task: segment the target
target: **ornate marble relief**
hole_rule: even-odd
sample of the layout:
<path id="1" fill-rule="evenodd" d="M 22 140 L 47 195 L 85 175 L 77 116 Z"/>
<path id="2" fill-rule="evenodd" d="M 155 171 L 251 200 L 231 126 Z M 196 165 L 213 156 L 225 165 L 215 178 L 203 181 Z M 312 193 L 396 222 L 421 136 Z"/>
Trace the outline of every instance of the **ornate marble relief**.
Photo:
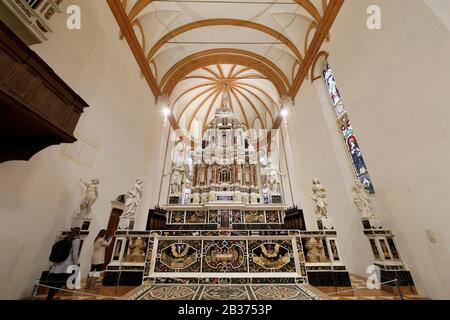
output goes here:
<path id="1" fill-rule="evenodd" d="M 205 272 L 247 272 L 247 260 L 246 241 L 242 240 L 205 240 L 203 245 L 204 247 L 204 253 L 202 271 Z"/>
<path id="2" fill-rule="evenodd" d="M 187 211 L 186 214 L 186 223 L 197 224 L 202 224 L 206 223 L 206 211 Z"/>
<path id="3" fill-rule="evenodd" d="M 169 268 L 175 270 L 182 270 L 197 262 L 197 250 L 188 244 L 184 243 L 174 243 L 169 246 L 161 250 L 160 259 L 161 263 L 165 265 Z"/>
<path id="4" fill-rule="evenodd" d="M 265 223 L 264 212 L 265 211 L 260 211 L 253 210 L 249 211 L 245 211 L 244 217 L 245 223 Z"/>
<path id="5" fill-rule="evenodd" d="M 266 211 L 266 217 L 267 223 L 276 224 L 280 223 L 279 211 Z"/>
<path id="6" fill-rule="evenodd" d="M 303 246 L 307 263 L 325 263 L 330 261 L 327 250 L 326 243 L 323 238 L 310 237 L 312 238 L 303 238 Z"/>
<path id="7" fill-rule="evenodd" d="M 257 240 L 249 240 L 248 245 L 251 253 L 250 262 L 250 272 L 296 272 L 293 250 L 292 245 L 292 240 L 275 240 L 271 241 Z"/>
<path id="8" fill-rule="evenodd" d="M 148 241 L 148 239 L 139 237 L 135 238 L 131 238 L 127 240 L 124 254 L 123 259 L 124 262 L 133 263 L 145 263 L 146 252 Z"/>
<path id="9" fill-rule="evenodd" d="M 195 240 L 186 240 L 182 242 L 177 240 L 161 240 L 158 244 L 158 252 L 156 256 L 155 272 L 200 272 L 200 259 L 199 255 L 201 251 L 201 241 Z"/>

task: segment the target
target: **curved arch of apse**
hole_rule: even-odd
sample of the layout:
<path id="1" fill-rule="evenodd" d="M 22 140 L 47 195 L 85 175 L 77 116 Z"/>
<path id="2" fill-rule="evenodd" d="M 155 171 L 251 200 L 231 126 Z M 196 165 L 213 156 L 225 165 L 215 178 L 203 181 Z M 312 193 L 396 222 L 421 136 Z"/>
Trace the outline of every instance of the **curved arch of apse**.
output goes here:
<path id="1" fill-rule="evenodd" d="M 266 77 L 275 87 L 281 96 L 287 93 L 289 85 L 287 77 L 277 66 L 267 59 L 254 53 L 238 49 L 211 49 L 194 54 L 178 62 L 170 69 L 166 73 L 163 77 L 160 86 L 163 92 L 171 95 L 176 85 L 188 75 L 194 71 L 208 66 L 222 64 L 228 64 L 244 66 L 259 72 Z"/>

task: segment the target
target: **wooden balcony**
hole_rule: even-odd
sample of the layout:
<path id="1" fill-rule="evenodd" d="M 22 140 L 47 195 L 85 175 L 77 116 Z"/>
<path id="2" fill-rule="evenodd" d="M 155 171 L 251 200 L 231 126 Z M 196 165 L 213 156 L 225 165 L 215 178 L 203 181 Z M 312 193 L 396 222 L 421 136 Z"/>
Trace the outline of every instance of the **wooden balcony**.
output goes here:
<path id="1" fill-rule="evenodd" d="M 63 143 L 72 143 L 77 140 L 73 135 L 74 130 L 85 107 L 88 107 L 87 103 L 81 98 L 35 53 L 8 28 L 4 23 L 0 21 L 0 157 L 0 162 L 12 160 L 28 160 L 35 154 L 46 147 Z"/>
<path id="2" fill-rule="evenodd" d="M 48 23 L 54 14 L 61 11 L 59 6 L 63 0 L 0 0 L 0 20 L 7 24 L 9 28 L 17 34 L 26 44 L 30 45 L 43 42 L 47 40 L 47 34 L 52 31 Z"/>

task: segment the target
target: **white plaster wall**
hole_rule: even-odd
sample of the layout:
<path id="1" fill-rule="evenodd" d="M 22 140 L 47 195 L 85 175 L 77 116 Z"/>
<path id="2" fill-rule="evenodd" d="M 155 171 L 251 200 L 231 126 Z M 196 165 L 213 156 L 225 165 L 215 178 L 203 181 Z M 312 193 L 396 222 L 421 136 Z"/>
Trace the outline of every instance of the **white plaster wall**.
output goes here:
<path id="1" fill-rule="evenodd" d="M 450 32 L 450 3 L 449 1 L 441 0 L 424 0 L 425 2 L 430 8 L 434 13 L 442 22 L 447 28 Z"/>
<path id="2" fill-rule="evenodd" d="M 448 91 L 450 87 L 450 33 L 448 29 L 448 12 L 440 12 L 438 1 L 410 0 L 351 0 L 346 1 L 332 29 L 332 40 L 326 49 L 331 53 L 329 60 L 334 70 L 340 90 L 359 140 L 363 154 L 377 192 L 377 203 L 380 214 L 395 233 L 401 251 L 421 294 L 434 298 L 450 298 L 450 278 L 448 274 L 450 242 L 450 198 L 448 194 L 450 179 L 449 163 L 450 159 L 450 138 Z M 380 6 L 382 15 L 382 30 L 371 31 L 366 28 L 366 8 L 374 3 Z M 431 229 L 438 241 L 434 245 L 427 238 L 425 229 Z"/>
<path id="3" fill-rule="evenodd" d="M 167 136 L 170 129 L 170 125 L 168 121 L 164 123 L 164 116 L 162 116 L 161 110 L 158 110 L 157 118 L 161 122 L 155 124 L 151 135 L 151 139 L 147 146 L 149 154 L 147 163 L 149 164 L 146 174 L 144 175 L 145 179 L 144 191 L 142 201 L 139 207 L 136 215 L 135 230 L 145 230 L 148 216 L 148 210 L 155 207 L 158 203 L 158 198 L 161 189 L 161 204 L 165 204 L 164 191 L 161 187 L 161 177 L 163 170 L 164 162 L 164 158 L 167 142 Z M 170 150 L 169 148 L 167 159 L 170 155 Z M 166 171 L 170 171 L 167 168 Z"/>
<path id="4" fill-rule="evenodd" d="M 293 148 L 293 142 L 291 137 L 287 128 L 287 121 L 282 126 L 279 132 L 280 137 L 280 141 L 282 148 L 280 148 L 280 158 L 282 177 L 284 196 L 285 203 L 289 206 L 296 205 L 302 209 L 303 205 L 301 196 L 302 194 L 301 190 L 303 178 L 300 174 L 300 172 L 296 167 L 300 165 L 296 159 L 295 148 Z"/>
<path id="5" fill-rule="evenodd" d="M 290 137 L 295 161 L 295 169 L 300 179 L 301 186 L 299 190 L 306 223 L 308 230 L 318 230 L 313 202 L 311 195 L 312 180 L 317 177 L 328 192 L 329 217 L 334 220 L 335 228 L 338 234 L 338 246 L 340 250 L 342 259 L 350 272 L 364 276 L 368 266 L 373 263 L 373 257 L 368 240 L 363 234 L 361 219 L 352 202 L 351 195 L 351 188 L 353 177 L 349 161 L 346 157 L 342 139 L 339 135 L 332 108 L 325 91 L 324 86 L 319 80 L 313 84 L 309 80 L 305 81 L 295 102 L 295 106 L 288 118 L 288 133 Z"/>
<path id="6" fill-rule="evenodd" d="M 151 198 L 154 191 L 155 169 L 152 165 L 160 155 L 151 147 L 159 144 L 162 114 L 155 107 L 153 97 L 144 79 L 140 77 L 140 72 L 126 42 L 119 40 L 119 28 L 105 1 L 75 0 L 70 3 L 80 5 L 82 12 L 82 29 L 78 31 L 68 31 L 65 26 L 66 14 L 58 14 L 52 22 L 53 31 L 48 42 L 32 47 L 90 106 L 82 116 L 75 133 L 76 137 L 88 142 L 92 147 L 75 156 L 76 161 L 62 154 L 62 146 L 53 146 L 42 151 L 27 162 L 16 161 L 0 164 L 0 252 L 0 298 L 28 298 L 34 282 L 48 265 L 48 257 L 54 240 L 59 232 L 70 227 L 72 216 L 77 212 L 83 190 L 78 179 L 100 178 L 101 182 L 99 189 L 100 198 L 94 205 L 91 232 L 82 249 L 81 264 L 85 275 L 90 266 L 93 239 L 99 230 L 107 226 L 111 209 L 110 201 L 125 193 L 136 178 L 144 178 L 149 182 L 144 191 L 144 199 L 138 217 L 138 227 L 144 228 L 148 209 L 153 204 Z M 80 141 L 71 147 L 84 143 Z"/>

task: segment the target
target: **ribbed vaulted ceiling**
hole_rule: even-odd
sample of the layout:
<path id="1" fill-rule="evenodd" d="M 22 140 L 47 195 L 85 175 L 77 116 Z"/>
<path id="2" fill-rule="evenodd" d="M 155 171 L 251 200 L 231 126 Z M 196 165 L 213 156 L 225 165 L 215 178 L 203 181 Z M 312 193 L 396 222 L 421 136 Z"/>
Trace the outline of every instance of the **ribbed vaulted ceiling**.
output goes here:
<path id="1" fill-rule="evenodd" d="M 238 117 L 247 128 L 271 128 L 277 115 L 279 100 L 276 89 L 272 83 L 262 74 L 250 68 L 238 65 L 219 64 L 198 69 L 186 76 L 183 81 L 179 82 L 173 93 L 173 98 L 177 119 L 181 126 L 187 129 L 197 137 L 203 132 L 207 123 L 212 117 L 216 108 L 221 104 L 224 91 L 229 91 L 230 106 Z"/>
<path id="2" fill-rule="evenodd" d="M 154 93 L 159 94 L 168 94 L 174 107 L 174 116 L 182 128 L 201 133 L 205 125 L 221 102 L 224 85 L 228 84 L 232 107 L 243 123 L 251 128 L 269 128 L 273 126 L 278 113 L 280 97 L 287 94 L 294 95 L 307 72 L 316 54 L 309 56 L 317 30 L 328 36 L 328 14 L 330 7 L 343 0 L 147 0 L 107 0 L 111 7 Z M 133 39 L 142 51 L 137 54 Z M 127 25 L 129 32 L 125 32 Z"/>

